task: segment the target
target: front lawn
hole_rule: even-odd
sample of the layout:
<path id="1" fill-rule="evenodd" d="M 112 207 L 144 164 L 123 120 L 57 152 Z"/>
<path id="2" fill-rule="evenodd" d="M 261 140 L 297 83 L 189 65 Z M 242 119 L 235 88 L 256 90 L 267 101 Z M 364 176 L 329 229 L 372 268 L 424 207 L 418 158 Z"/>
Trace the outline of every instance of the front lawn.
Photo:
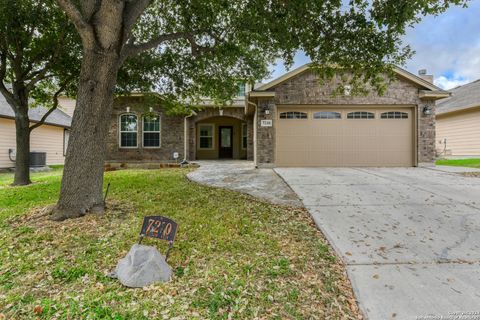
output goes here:
<path id="1" fill-rule="evenodd" d="M 55 202 L 60 185 L 61 168 L 51 172 L 33 174 L 34 185 L 22 187 L 10 187 L 12 175 L 0 174 L 0 319 L 53 319 L 231 319 L 349 319 L 358 317 L 356 305 L 342 265 L 338 261 L 304 210 L 279 207 L 230 191 L 201 186 L 186 180 L 184 169 L 132 170 L 107 172 L 105 180 L 111 183 L 107 214 L 100 216 L 92 215 L 60 223 L 49 221 L 40 208 Z M 157 284 L 144 289 L 126 289 L 107 275 L 137 240 L 142 218 L 146 215 L 165 215 L 179 222 L 179 230 L 169 262 L 175 273 L 171 283 Z M 157 245 L 163 252 L 165 246 L 150 238 L 143 243 Z"/>
<path id="2" fill-rule="evenodd" d="M 476 158 L 478 159 L 456 159 L 454 160 L 440 159 L 436 161 L 436 165 L 458 166 L 463 167 L 467 167 L 480 168 L 480 159 Z"/>

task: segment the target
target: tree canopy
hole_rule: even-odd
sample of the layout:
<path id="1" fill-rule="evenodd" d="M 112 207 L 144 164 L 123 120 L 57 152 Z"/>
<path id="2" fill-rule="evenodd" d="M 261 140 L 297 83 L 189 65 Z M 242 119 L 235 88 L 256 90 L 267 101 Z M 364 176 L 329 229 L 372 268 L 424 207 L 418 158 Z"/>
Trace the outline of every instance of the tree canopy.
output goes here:
<path id="1" fill-rule="evenodd" d="M 159 92 L 167 105 L 178 105 L 194 102 L 205 95 L 221 105 L 236 94 L 239 83 L 253 82 L 268 75 L 268 64 L 281 57 L 289 66 L 296 52 L 301 49 L 311 58 L 314 68 L 325 78 L 333 76 L 339 69 L 346 70 L 353 88 L 369 86 L 381 91 L 385 73 L 390 74 L 394 65 L 401 65 L 412 55 L 412 50 L 401 41 L 407 27 L 419 21 L 422 15 L 440 13 L 452 5 L 466 4 L 467 0 L 352 0 L 348 2 L 340 0 L 313 1 L 309 0 L 244 0 L 240 1 L 224 0 L 57 0 L 58 4 L 74 24 L 82 43 L 83 55 L 78 90 L 78 97 L 59 201 L 53 218 L 59 220 L 83 215 L 90 210 L 104 210 L 102 192 L 106 137 L 115 89 L 119 90 L 119 80 L 135 76 L 140 76 L 142 90 Z M 139 72 L 134 64 L 152 67 L 146 72 Z M 134 67 L 122 71 L 126 61 Z M 124 91 L 131 91 L 135 87 L 125 86 Z"/>

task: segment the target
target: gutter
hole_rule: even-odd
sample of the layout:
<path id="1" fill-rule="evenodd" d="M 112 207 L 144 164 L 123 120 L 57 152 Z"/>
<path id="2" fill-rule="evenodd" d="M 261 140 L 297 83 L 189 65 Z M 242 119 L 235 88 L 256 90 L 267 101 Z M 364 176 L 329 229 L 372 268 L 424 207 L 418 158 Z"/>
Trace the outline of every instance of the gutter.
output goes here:
<path id="1" fill-rule="evenodd" d="M 184 157 L 182 161 L 181 162 L 182 166 L 184 164 L 188 164 L 187 156 L 188 142 L 188 121 L 187 119 L 193 116 L 196 116 L 197 114 L 196 112 L 192 110 L 189 115 L 185 116 L 184 119 Z"/>
<path id="2" fill-rule="evenodd" d="M 48 122 L 44 122 L 44 125 L 55 126 L 55 127 L 59 127 L 67 129 L 71 129 L 71 125 L 69 126 L 56 123 Z M 6 115 L 0 114 L 0 118 L 11 120 L 15 120 L 15 117 L 13 116 Z M 29 122 L 34 123 L 38 123 L 39 121 L 37 120 L 29 119 Z"/>
<path id="3" fill-rule="evenodd" d="M 252 102 L 250 102 L 247 98 L 247 104 L 249 104 L 253 106 L 255 110 L 254 112 L 253 123 L 253 136 L 254 156 L 254 164 L 255 168 L 258 168 L 257 161 L 257 111 L 258 105 Z"/>
<path id="4" fill-rule="evenodd" d="M 469 106 L 456 109 L 453 110 L 441 111 L 439 113 L 438 108 L 436 114 L 438 116 L 449 115 L 455 113 L 466 112 L 474 110 L 480 108 L 480 105 L 472 105 L 474 106 Z"/>

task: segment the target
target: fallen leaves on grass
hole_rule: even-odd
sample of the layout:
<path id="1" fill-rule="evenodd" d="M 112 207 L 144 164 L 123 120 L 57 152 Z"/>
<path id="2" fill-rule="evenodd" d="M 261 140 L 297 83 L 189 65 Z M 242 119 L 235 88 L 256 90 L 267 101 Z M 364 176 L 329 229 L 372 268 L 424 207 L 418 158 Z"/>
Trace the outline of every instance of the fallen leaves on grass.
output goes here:
<path id="1" fill-rule="evenodd" d="M 184 179 L 185 170 L 127 170 L 109 172 L 107 178 L 112 181 L 111 197 L 104 215 L 91 215 L 62 222 L 51 222 L 43 209 L 36 209 L 0 224 L 0 259 L 4 262 L 0 266 L 0 292 L 4 292 L 5 298 L 0 301 L 0 309 L 10 318 L 30 318 L 33 310 L 42 310 L 36 316 L 46 319 L 56 318 L 177 319 L 267 319 L 271 318 L 292 319 L 361 319 L 343 264 L 335 256 L 305 210 L 275 206 L 235 192 L 199 186 Z M 143 215 L 160 214 L 171 217 L 179 223 L 179 230 L 169 262 L 174 269 L 175 275 L 171 282 L 164 284 L 158 283 L 139 290 L 126 289 L 108 275 L 137 239 Z M 165 244 L 152 239 L 145 239 L 145 244 L 154 245 L 165 251 Z"/>

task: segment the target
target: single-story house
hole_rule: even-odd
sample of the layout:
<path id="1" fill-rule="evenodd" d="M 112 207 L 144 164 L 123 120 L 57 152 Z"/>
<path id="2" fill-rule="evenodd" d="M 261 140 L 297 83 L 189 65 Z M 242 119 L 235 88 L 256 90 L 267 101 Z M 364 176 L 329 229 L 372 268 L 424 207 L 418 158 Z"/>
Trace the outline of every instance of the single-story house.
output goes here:
<path id="1" fill-rule="evenodd" d="M 68 143 L 69 131 L 71 123 L 71 116 L 56 108 L 48 117 L 43 125 L 33 130 L 31 134 L 31 151 L 46 152 L 46 165 L 52 165 L 63 164 L 64 162 L 66 147 Z M 4 96 L 0 94 L 0 169 L 11 168 L 15 167 L 16 137 L 14 112 L 5 100 Z M 32 123 L 38 122 L 49 109 L 42 107 L 36 107 L 29 110 L 29 117 Z M 71 106 L 73 100 L 64 98 L 66 104 Z"/>
<path id="2" fill-rule="evenodd" d="M 435 159 L 435 101 L 449 96 L 449 93 L 432 84 L 429 77 L 417 76 L 399 68 L 395 68 L 396 79 L 390 83 L 384 95 L 379 95 L 373 90 L 366 96 L 352 96 L 347 88 L 341 95 L 335 92 L 341 80 L 339 75 L 326 84 L 321 84 L 316 73 L 307 64 L 265 84 L 251 88 L 243 87 L 231 105 L 218 108 L 206 100 L 202 111 L 194 113 L 186 117 L 168 116 L 162 106 L 150 107 L 143 105 L 141 96 L 117 99 L 112 114 L 108 139 L 107 162 L 112 164 L 172 162 L 186 160 L 192 161 L 206 159 L 244 159 L 253 160 L 257 167 L 290 167 L 397 166 L 406 167 L 433 164 Z"/>
<path id="3" fill-rule="evenodd" d="M 452 89 L 452 96 L 448 98 L 437 101 L 437 152 L 440 157 L 480 157 L 480 79 L 471 83 Z"/>

